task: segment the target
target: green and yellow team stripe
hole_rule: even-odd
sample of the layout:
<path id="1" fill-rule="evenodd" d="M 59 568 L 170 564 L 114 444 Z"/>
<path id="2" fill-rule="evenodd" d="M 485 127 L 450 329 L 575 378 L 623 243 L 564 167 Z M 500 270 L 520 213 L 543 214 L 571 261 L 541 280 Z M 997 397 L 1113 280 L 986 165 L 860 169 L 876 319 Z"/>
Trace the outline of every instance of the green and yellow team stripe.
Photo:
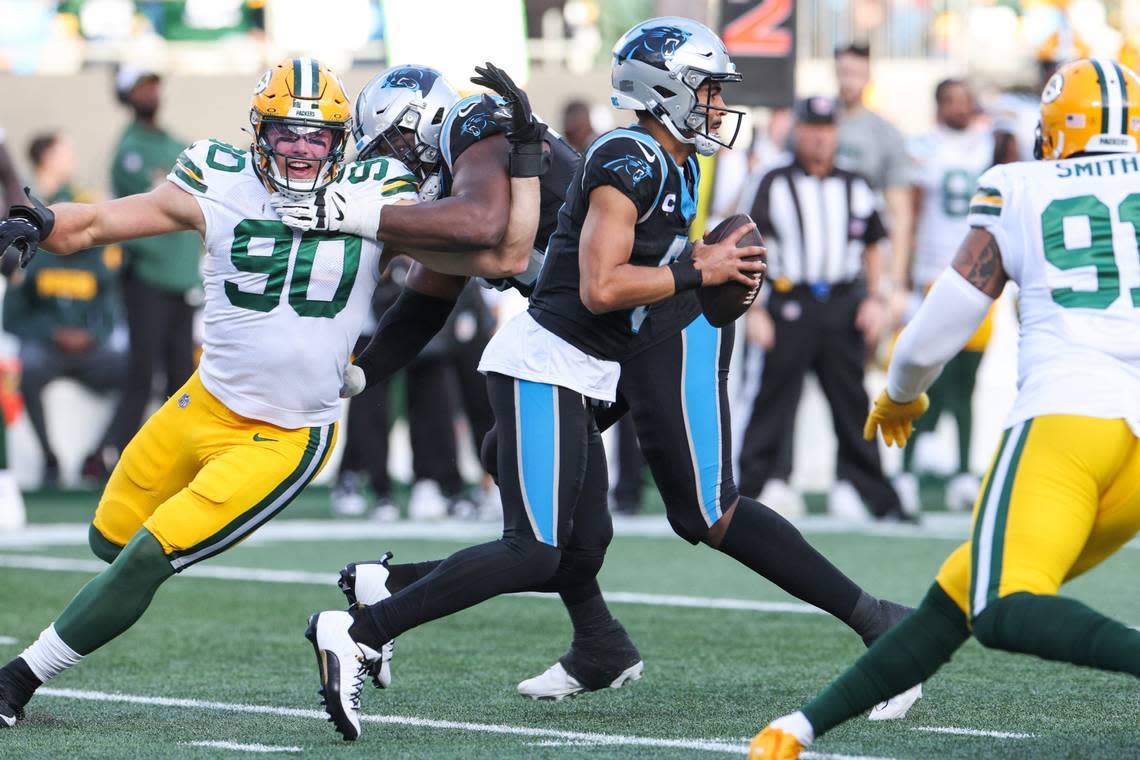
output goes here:
<path id="1" fill-rule="evenodd" d="M 386 180 L 382 186 L 381 193 L 383 197 L 387 197 L 404 192 L 417 192 L 417 186 L 415 176 L 408 174 Z"/>
<path id="2" fill-rule="evenodd" d="M 970 200 L 969 214 L 977 213 L 996 216 L 1000 214 L 1003 202 L 1000 191 L 994 188 L 986 187 L 979 187 Z"/>
<path id="3" fill-rule="evenodd" d="M 1007 430 L 1003 436 L 996 459 L 989 474 L 974 522 L 972 540 L 972 566 L 970 596 L 970 614 L 972 619 L 982 613 L 989 602 L 998 598 L 1002 571 L 1006 528 L 1012 494 L 1020 461 L 1032 423 L 1032 418 Z"/>
<path id="4" fill-rule="evenodd" d="M 177 159 L 174 169 L 175 176 L 192 188 L 204 194 L 207 190 L 207 186 L 204 180 L 204 176 L 201 170 L 189 157 L 186 151 L 183 151 Z"/>

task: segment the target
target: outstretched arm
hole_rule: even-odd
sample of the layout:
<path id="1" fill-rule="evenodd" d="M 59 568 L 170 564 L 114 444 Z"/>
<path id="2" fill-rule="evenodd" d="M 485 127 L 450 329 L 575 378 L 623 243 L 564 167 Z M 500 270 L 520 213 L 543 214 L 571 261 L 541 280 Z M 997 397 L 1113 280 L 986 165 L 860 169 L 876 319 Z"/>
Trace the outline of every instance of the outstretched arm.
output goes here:
<path id="1" fill-rule="evenodd" d="M 65 255 L 96 246 L 178 231 L 195 230 L 204 233 L 205 223 L 202 211 L 193 197 L 170 182 L 165 182 L 149 192 L 94 204 L 71 203 L 56 204 L 50 207 L 55 216 L 55 223 L 50 235 L 42 243 L 42 247 L 54 253 Z"/>
<path id="2" fill-rule="evenodd" d="M 945 363 L 959 353 L 984 320 L 993 302 L 1001 293 L 1008 278 L 1004 270 L 998 245 L 992 234 L 980 228 L 971 228 L 952 264 L 937 280 L 914 318 L 903 331 L 896 345 L 889 370 L 887 392 L 891 400 L 902 403 L 915 399 L 934 382 Z"/>

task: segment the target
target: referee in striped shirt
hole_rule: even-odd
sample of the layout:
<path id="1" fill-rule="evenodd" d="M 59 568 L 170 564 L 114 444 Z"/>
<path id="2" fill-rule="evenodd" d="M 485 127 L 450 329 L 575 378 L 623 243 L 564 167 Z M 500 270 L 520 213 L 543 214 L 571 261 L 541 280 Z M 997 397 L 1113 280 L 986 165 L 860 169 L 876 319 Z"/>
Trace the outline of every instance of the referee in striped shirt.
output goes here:
<path id="1" fill-rule="evenodd" d="M 795 156 L 771 169 L 760 181 L 750 211 L 768 247 L 768 277 L 773 286 L 764 312 L 757 315 L 762 327 L 760 342 L 766 351 L 761 383 L 744 436 L 740 457 L 741 493 L 758 495 L 769 479 L 787 480 L 791 469 L 790 457 L 781 454 L 792 431 L 805 374 L 810 370 L 816 374 L 829 403 L 838 440 L 836 481 L 848 481 L 877 518 L 901 518 L 899 498 L 882 472 L 877 443 L 863 440 L 862 428 L 870 404 L 863 385 L 865 360 L 879 339 L 886 308 L 878 290 L 881 266 L 878 245 L 887 235 L 872 192 L 864 178 L 834 166 L 838 137 L 835 105 L 829 98 L 811 97 L 796 103 Z"/>

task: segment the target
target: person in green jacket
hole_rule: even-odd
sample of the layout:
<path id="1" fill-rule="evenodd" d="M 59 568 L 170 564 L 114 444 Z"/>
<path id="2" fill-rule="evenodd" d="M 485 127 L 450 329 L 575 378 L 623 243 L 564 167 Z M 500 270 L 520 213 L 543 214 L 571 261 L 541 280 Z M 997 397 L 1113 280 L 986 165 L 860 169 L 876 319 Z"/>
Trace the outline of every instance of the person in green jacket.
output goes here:
<path id="1" fill-rule="evenodd" d="M 60 480 L 60 464 L 48 436 L 42 395 L 47 385 L 60 377 L 69 377 L 98 393 L 111 393 L 121 385 L 125 368 L 125 355 L 114 349 L 109 339 L 115 323 L 117 307 L 116 251 L 100 247 L 84 250 L 70 257 L 40 257 L 12 275 L 3 302 L 4 329 L 20 338 L 21 389 L 28 417 L 44 454 L 43 486 L 56 488 Z M 69 183 L 76 163 L 71 141 L 57 133 L 46 133 L 33 138 L 28 153 L 34 172 L 36 193 L 51 202 L 84 200 Z M 99 456 L 93 452 L 84 462 L 83 475 L 96 478 L 100 472 Z"/>
<path id="2" fill-rule="evenodd" d="M 163 378 L 164 399 L 190 378 L 194 368 L 193 320 L 195 311 L 202 299 L 200 267 L 201 241 L 195 232 L 181 232 L 136 240 L 125 244 L 121 282 L 122 296 L 130 338 L 128 363 L 122 388 L 123 393 L 108 435 L 108 444 L 100 452 L 108 473 L 121 451 L 140 426 L 158 375 Z M 119 142 L 112 163 L 111 185 L 116 198 L 144 192 L 161 183 L 186 144 L 158 126 L 157 117 L 161 101 L 161 81 L 156 73 L 125 65 L 115 73 L 116 96 L 134 115 Z"/>

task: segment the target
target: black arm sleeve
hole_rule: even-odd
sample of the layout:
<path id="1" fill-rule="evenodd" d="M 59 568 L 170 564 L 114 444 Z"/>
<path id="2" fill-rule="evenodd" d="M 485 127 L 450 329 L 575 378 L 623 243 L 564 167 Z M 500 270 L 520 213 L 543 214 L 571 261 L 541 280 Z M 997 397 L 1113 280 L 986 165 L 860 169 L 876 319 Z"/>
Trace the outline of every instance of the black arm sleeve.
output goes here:
<path id="1" fill-rule="evenodd" d="M 396 301 L 384 313 L 370 342 L 356 359 L 355 364 L 364 371 L 367 388 L 390 376 L 413 360 L 444 326 L 457 300 L 433 297 L 405 287 Z"/>

